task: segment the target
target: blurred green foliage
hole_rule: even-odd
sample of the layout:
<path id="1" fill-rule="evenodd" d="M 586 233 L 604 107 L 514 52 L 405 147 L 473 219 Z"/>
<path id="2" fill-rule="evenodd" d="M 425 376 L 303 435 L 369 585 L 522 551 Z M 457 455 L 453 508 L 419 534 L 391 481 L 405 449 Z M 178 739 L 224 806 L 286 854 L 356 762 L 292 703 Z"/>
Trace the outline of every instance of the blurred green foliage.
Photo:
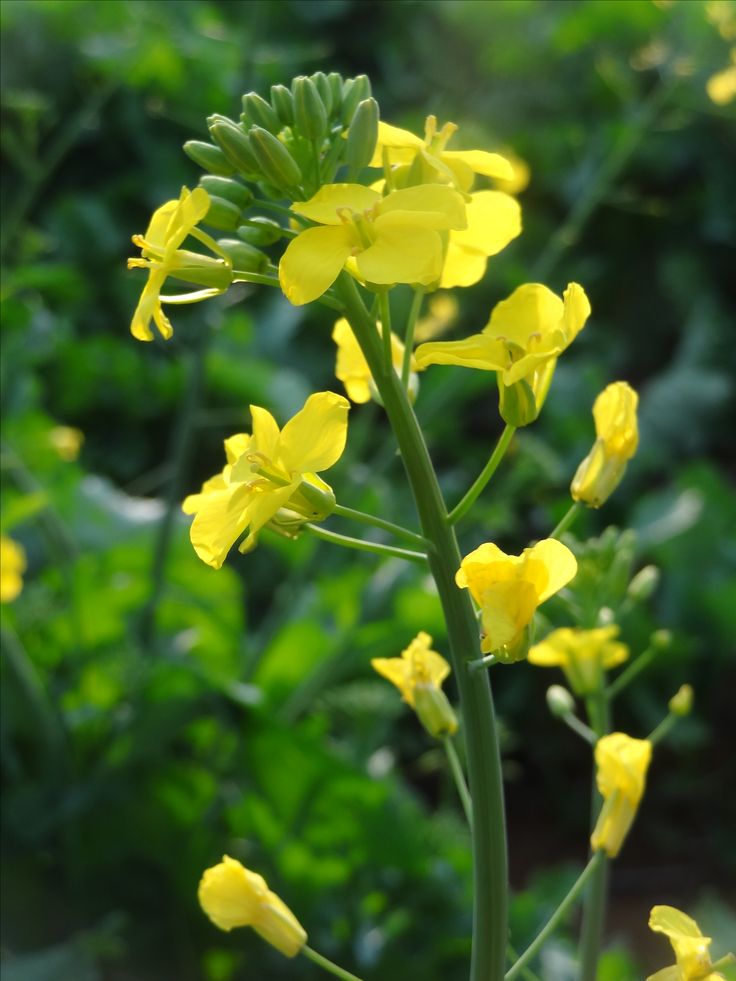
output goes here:
<path id="1" fill-rule="evenodd" d="M 736 568 L 732 449 L 735 365 L 732 296 L 736 138 L 733 110 L 710 103 L 704 84 L 729 58 L 708 3 L 637 0 L 399 0 L 252 0 L 248 3 L 27 0 L 2 4 L 3 299 L 3 531 L 23 543 L 30 561 L 24 591 L 3 613 L 3 970 L 9 981 L 312 978 L 313 965 L 287 962 L 249 933 L 222 936 L 203 918 L 194 901 L 198 876 L 226 850 L 262 873 L 304 922 L 314 946 L 371 978 L 463 978 L 469 949 L 469 844 L 441 756 L 369 666 L 370 657 L 396 655 L 420 628 L 443 644 L 441 613 L 429 582 L 412 567 L 330 550 L 324 543 L 273 539 L 216 574 L 195 559 L 177 506 L 182 496 L 221 466 L 221 439 L 248 426 L 247 404 L 265 404 L 283 421 L 312 391 L 335 386 L 329 318 L 292 307 L 271 292 L 252 290 L 179 313 L 173 342 L 136 345 L 127 329 L 141 280 L 123 270 L 131 233 L 143 230 L 152 209 L 199 177 L 179 146 L 205 134 L 205 115 L 237 113 L 240 95 L 318 69 L 369 73 L 385 119 L 420 131 L 427 112 L 459 122 L 462 145 L 514 150 L 531 167 L 532 183 L 522 196 L 525 234 L 490 265 L 484 284 L 461 295 L 463 335 L 484 325 L 490 306 L 522 281 L 582 282 L 593 301 L 594 319 L 563 360 L 539 424 L 519 434 L 500 473 L 460 531 L 464 549 L 491 538 L 514 551 L 548 531 L 566 510 L 568 480 L 593 439 L 590 406 L 602 385 L 621 377 L 641 390 L 642 449 L 604 513 L 585 513 L 576 528 L 582 572 L 572 591 L 548 605 L 549 625 L 591 621 L 604 604 L 618 614 L 624 639 L 639 653 L 658 626 L 674 632 L 674 646 L 620 699 L 616 724 L 637 736 L 651 731 L 679 683 L 693 682 L 697 707 L 656 756 L 643 812 L 614 874 L 611 925 L 600 981 L 626 981 L 670 962 L 666 945 L 645 930 L 649 905 L 667 901 L 708 917 L 701 925 L 724 945 L 733 929 L 733 760 L 727 737 L 733 717 Z M 569 885 L 585 854 L 589 765 L 586 749 L 547 716 L 543 695 L 552 675 L 521 664 L 494 674 L 506 750 L 515 944 L 526 944 Z M 483 465 L 498 432 L 495 387 L 484 374 L 440 367 L 424 375 L 418 409 L 450 501 L 458 499 Z M 353 410 L 348 454 L 332 476 L 339 501 L 412 525 L 411 503 L 378 407 Z M 80 427 L 86 440 L 78 462 L 61 461 L 48 436 L 57 423 Z M 646 563 L 661 568 L 661 583 L 647 605 L 626 599 L 627 579 Z M 542 976 L 557 981 L 571 977 L 571 941 L 564 936 L 545 950 Z"/>

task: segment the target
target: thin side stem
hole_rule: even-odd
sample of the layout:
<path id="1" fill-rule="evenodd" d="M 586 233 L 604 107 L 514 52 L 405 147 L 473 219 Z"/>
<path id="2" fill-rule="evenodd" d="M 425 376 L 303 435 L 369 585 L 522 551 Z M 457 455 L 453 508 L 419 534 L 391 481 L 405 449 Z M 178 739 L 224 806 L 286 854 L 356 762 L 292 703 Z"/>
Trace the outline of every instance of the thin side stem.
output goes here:
<path id="1" fill-rule="evenodd" d="M 521 968 L 520 974 L 524 981 L 540 981 L 540 979 L 527 965 Z M 507 944 L 507 958 L 513 965 L 519 958 L 519 954 L 511 944 Z"/>
<path id="2" fill-rule="evenodd" d="M 469 825 L 472 829 L 472 802 L 461 763 L 451 737 L 446 735 L 443 740 L 448 760 L 462 805 Z"/>
<path id="3" fill-rule="evenodd" d="M 346 970 L 340 967 L 305 944 L 300 951 L 311 961 L 330 973 L 344 981 L 362 981 L 357 976 Z"/>
<path id="4" fill-rule="evenodd" d="M 467 662 L 467 667 L 469 671 L 478 671 L 484 667 L 491 666 L 496 663 L 498 660 L 494 654 L 489 654 L 479 658 Z"/>
<path id="5" fill-rule="evenodd" d="M 383 290 L 378 294 L 380 315 L 382 330 L 381 334 L 382 338 L 384 362 L 388 370 L 392 370 L 393 365 L 391 336 L 392 332 L 391 319 L 390 302 L 388 294 L 388 290 Z"/>
<path id="6" fill-rule="evenodd" d="M 315 536 L 331 543 L 358 550 L 369 552 L 383 556 L 400 558 L 426 565 L 427 558 L 425 554 L 397 547 L 385 545 L 347 536 L 325 529 L 318 525 L 311 523 L 306 523 L 302 527 Z"/>
<path id="7" fill-rule="evenodd" d="M 549 537 L 555 539 L 559 539 L 562 534 L 567 531 L 574 521 L 581 510 L 581 506 L 580 502 L 574 501 L 568 510 L 550 534 Z"/>
<path id="8" fill-rule="evenodd" d="M 644 670 L 651 664 L 663 648 L 653 645 L 649 647 L 620 674 L 616 679 L 609 684 L 605 691 L 605 696 L 609 702 L 614 699 Z"/>
<path id="9" fill-rule="evenodd" d="M 426 550 L 430 544 L 424 537 L 403 527 L 376 516 L 347 507 L 335 504 L 333 514 L 381 529 L 403 538 Z"/>
<path id="10" fill-rule="evenodd" d="M 670 712 L 654 729 L 647 738 L 654 748 L 655 746 L 665 738 L 676 724 L 680 717 L 675 714 Z"/>
<path id="11" fill-rule="evenodd" d="M 410 374 L 411 364 L 411 360 L 413 352 L 414 336 L 415 327 L 424 297 L 424 290 L 420 287 L 416 287 L 414 291 L 414 295 L 407 322 L 404 341 L 405 346 L 402 365 L 401 380 L 403 387 L 407 389 Z"/>
<path id="12" fill-rule="evenodd" d="M 561 720 L 574 732 L 582 738 L 589 744 L 594 746 L 597 741 L 595 733 L 573 713 L 567 713 L 564 715 L 560 716 Z"/>
<path id="13" fill-rule="evenodd" d="M 474 483 L 462 499 L 449 513 L 448 520 L 450 524 L 455 524 L 467 513 L 488 483 L 502 460 L 515 432 L 515 428 L 507 423 L 489 460 Z"/>
<path id="14" fill-rule="evenodd" d="M 603 863 L 604 856 L 603 852 L 596 852 L 590 859 L 587 865 L 549 920 L 536 937 L 505 976 L 505 981 L 510 981 L 517 976 L 536 955 L 545 942 L 578 899 L 590 880 Z"/>

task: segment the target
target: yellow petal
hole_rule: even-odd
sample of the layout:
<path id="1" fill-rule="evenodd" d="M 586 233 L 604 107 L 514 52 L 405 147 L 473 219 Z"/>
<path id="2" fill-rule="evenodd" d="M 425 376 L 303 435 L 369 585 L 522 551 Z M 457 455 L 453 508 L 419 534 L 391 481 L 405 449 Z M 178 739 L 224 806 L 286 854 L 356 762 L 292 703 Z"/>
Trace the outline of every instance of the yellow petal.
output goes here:
<path id="1" fill-rule="evenodd" d="M 556 539 L 548 539 L 539 542 L 530 549 L 523 551 L 529 559 L 539 561 L 544 565 L 546 572 L 546 583 L 541 584 L 539 603 L 543 602 L 562 588 L 575 577 L 577 570 L 577 562 L 571 550 Z"/>
<path id="2" fill-rule="evenodd" d="M 514 177 L 514 170 L 512 165 L 506 158 L 499 154 L 481 150 L 469 150 L 465 151 L 445 151 L 440 155 L 443 161 L 449 163 L 459 161 L 467 165 L 475 173 L 494 178 L 510 180 Z"/>
<path id="3" fill-rule="evenodd" d="M 509 358 L 506 348 L 501 342 L 485 334 L 480 333 L 459 341 L 439 342 L 429 342 L 419 346 L 415 353 L 417 364 L 421 370 L 432 364 L 456 365 L 484 370 L 501 371 L 507 366 Z"/>
<path id="4" fill-rule="evenodd" d="M 416 152 L 424 147 L 424 140 L 407 130 L 379 121 L 377 145 L 369 166 L 374 167 L 383 167 L 383 147 L 391 148 L 390 161 L 396 163 L 411 162 Z"/>
<path id="5" fill-rule="evenodd" d="M 281 287 L 288 300 L 295 305 L 302 305 L 317 299 L 330 287 L 340 273 L 354 246 L 354 233 L 350 227 L 342 224 L 336 227 L 329 226 L 307 229 L 290 242 L 280 261 L 279 268 L 279 278 Z"/>
<path id="6" fill-rule="evenodd" d="M 539 602 L 537 591 L 530 581 L 514 579 L 494 583 L 481 592 L 480 599 L 483 634 L 480 650 L 484 653 L 491 653 L 506 645 L 512 644 L 531 621 Z"/>
<path id="7" fill-rule="evenodd" d="M 22 576 L 26 569 L 26 554 L 22 546 L 3 534 L 0 538 L 0 602 L 5 603 L 14 601 L 22 590 L 23 582 Z"/>
<path id="8" fill-rule="evenodd" d="M 252 427 L 253 435 L 250 448 L 255 451 L 271 459 L 275 459 L 279 450 L 280 430 L 272 414 L 262 407 L 251 405 L 250 410 L 252 418 Z"/>
<path id="9" fill-rule="evenodd" d="M 172 336 L 173 330 L 171 326 L 160 307 L 159 294 L 166 278 L 166 271 L 161 269 L 151 269 L 147 282 L 143 289 L 131 323 L 131 332 L 136 339 L 143 341 L 150 341 L 154 338 L 150 326 L 150 321 L 158 316 L 156 323 L 163 336 L 167 339 Z"/>
<path id="10" fill-rule="evenodd" d="M 251 925 L 257 914 L 259 904 L 267 893 L 267 886 L 262 877 L 248 871 L 238 862 L 225 855 L 221 863 L 205 871 L 200 882 L 198 894 L 199 902 L 207 916 L 221 929 L 228 931 L 236 927 Z"/>
<path id="11" fill-rule="evenodd" d="M 486 256 L 495 255 L 521 233 L 521 209 L 517 201 L 509 195 L 498 191 L 485 190 L 471 194 L 471 200 L 466 204 L 467 228 L 453 233 L 451 237 L 451 242 L 474 249 Z"/>
<path id="12" fill-rule="evenodd" d="M 252 436 L 246 434 L 236 434 L 224 440 L 224 447 L 228 463 L 233 464 L 247 451 L 250 446 Z"/>
<path id="13" fill-rule="evenodd" d="M 248 552 L 254 547 L 258 533 L 276 514 L 281 507 L 286 506 L 291 496 L 300 484 L 300 480 L 296 477 L 292 482 L 284 486 L 264 483 L 255 487 L 250 497 L 247 514 L 247 528 L 248 534 L 239 547 L 239 551 Z"/>
<path id="14" fill-rule="evenodd" d="M 302 409 L 286 424 L 281 434 L 278 460 L 289 473 L 319 472 L 329 468 L 340 458 L 345 446 L 347 435 L 347 415 L 350 405 L 344 397 L 331 392 L 320 392 L 310 396 Z"/>
<path id="15" fill-rule="evenodd" d="M 564 307 L 563 318 L 564 328 L 568 345 L 575 338 L 585 324 L 591 313 L 591 305 L 584 290 L 578 283 L 570 283 L 563 294 L 563 303 Z"/>
<path id="16" fill-rule="evenodd" d="M 467 224 L 465 202 L 461 195 L 448 186 L 439 184 L 422 184 L 393 192 L 381 201 L 378 209 L 379 215 L 386 215 L 393 211 L 412 212 L 411 222 L 425 227 L 439 229 L 465 229 Z"/>
<path id="17" fill-rule="evenodd" d="M 563 301 L 544 285 L 535 283 L 521 285 L 507 298 L 499 302 L 494 308 L 484 332 L 495 337 L 503 337 L 526 350 L 531 335 L 544 335 L 560 324 L 564 311 Z"/>
<path id="18" fill-rule="evenodd" d="M 216 569 L 221 567 L 228 552 L 235 542 L 244 532 L 249 522 L 248 509 L 250 490 L 245 484 L 233 484 L 221 490 L 212 491 L 204 495 L 193 495 L 184 502 L 189 514 L 195 505 L 197 509 L 190 531 L 190 538 L 195 551 L 202 561 Z"/>
<path id="19" fill-rule="evenodd" d="M 703 936 L 695 920 L 676 908 L 665 905 L 656 905 L 651 911 L 648 925 L 651 930 L 662 933 L 669 937 L 696 938 L 700 940 Z"/>
<path id="20" fill-rule="evenodd" d="M 332 225 L 341 225 L 340 211 L 345 209 L 359 213 L 372 209 L 375 204 L 381 200 L 381 194 L 363 185 L 351 183 L 325 184 L 308 202 L 294 202 L 290 207 L 294 212 L 321 224 Z"/>
<path id="21" fill-rule="evenodd" d="M 455 233 L 451 233 L 445 257 L 440 283 L 441 289 L 448 289 L 472 286 L 483 278 L 487 265 L 487 257 L 481 252 L 460 245 L 452 240 Z"/>
<path id="22" fill-rule="evenodd" d="M 672 966 L 660 970 L 654 974 L 647 977 L 645 981 L 682 981 L 682 976 L 678 966 Z M 710 981 L 707 978 L 703 981 Z"/>
<path id="23" fill-rule="evenodd" d="M 429 285 L 439 280 L 442 264 L 442 247 L 439 233 L 429 228 L 416 227 L 405 223 L 402 213 L 382 215 L 375 224 L 377 237 L 373 245 L 356 256 L 356 264 L 361 277 L 367 282 L 386 285 L 400 283 Z"/>
<path id="24" fill-rule="evenodd" d="M 413 688 L 411 681 L 411 671 L 410 664 L 403 658 L 375 658 L 371 660 L 372 667 L 381 675 L 394 684 L 401 693 L 403 698 L 412 708 L 414 707 Z"/>
<path id="25" fill-rule="evenodd" d="M 606 454 L 627 460 L 634 456 L 638 445 L 638 431 L 637 418 L 638 394 L 625 382 L 616 382 L 607 386 L 594 402 L 593 413 L 597 437 L 603 441 Z"/>

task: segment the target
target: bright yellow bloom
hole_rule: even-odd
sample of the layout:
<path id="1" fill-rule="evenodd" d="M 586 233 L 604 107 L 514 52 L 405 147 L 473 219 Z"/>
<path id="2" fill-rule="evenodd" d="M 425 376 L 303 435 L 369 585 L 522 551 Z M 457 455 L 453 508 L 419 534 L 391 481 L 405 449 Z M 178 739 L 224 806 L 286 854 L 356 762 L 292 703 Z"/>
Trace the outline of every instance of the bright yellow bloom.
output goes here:
<path id="1" fill-rule="evenodd" d="M 440 281 L 440 288 L 468 287 L 480 281 L 485 273 L 488 258 L 500 252 L 521 233 L 521 210 L 517 201 L 508 194 L 493 190 L 481 190 L 470 195 L 466 203 L 467 229 L 450 232 L 447 251 Z"/>
<path id="2" fill-rule="evenodd" d="M 403 698 L 415 711 L 428 732 L 435 738 L 453 734 L 458 728 L 456 717 L 441 687 L 442 683 L 450 673 L 450 665 L 440 654 L 431 649 L 432 637 L 422 630 L 398 658 L 374 658 L 371 662 L 374 669 L 398 688 Z"/>
<path id="3" fill-rule="evenodd" d="M 375 394 L 372 377 L 368 364 L 347 320 L 341 317 L 335 324 L 331 335 L 337 346 L 336 376 L 344 385 L 348 396 L 354 403 L 367 403 Z M 401 374 L 405 347 L 396 334 L 391 333 L 392 364 L 397 374 Z M 411 362 L 410 387 L 417 387 L 416 364 L 412 355 Z"/>
<path id="4" fill-rule="evenodd" d="M 562 353 L 582 329 L 590 313 L 590 305 L 583 288 L 573 282 L 566 289 L 562 299 L 541 284 L 527 284 L 517 288 L 508 298 L 495 305 L 488 323 L 482 332 L 460 341 L 427 343 L 420 346 L 415 353 L 420 369 L 432 364 L 450 364 L 502 373 L 501 380 L 506 387 L 526 378 Z"/>
<path id="5" fill-rule="evenodd" d="M 0 602 L 9 603 L 16 599 L 22 589 L 23 583 L 22 576 L 26 569 L 26 555 L 22 546 L 3 534 L 0 538 Z"/>
<path id="6" fill-rule="evenodd" d="M 466 228 L 465 204 L 461 196 L 449 187 L 437 184 L 421 185 L 394 192 L 383 198 L 377 190 L 356 184 L 324 185 L 309 201 L 292 203 L 292 210 L 322 226 L 306 229 L 290 242 L 280 261 L 279 276 L 282 290 L 292 304 L 301 305 L 315 300 L 330 287 L 347 263 L 362 281 L 379 286 L 388 286 L 398 283 L 430 285 L 439 281 L 444 257 L 443 232 Z"/>
<path id="7" fill-rule="evenodd" d="M 49 432 L 49 441 L 51 445 L 61 459 L 67 462 L 72 462 L 76 460 L 84 441 L 84 434 L 77 428 L 66 426 L 56 426 Z"/>
<path id="8" fill-rule="evenodd" d="M 736 99 L 736 48 L 732 48 L 730 52 L 731 65 L 711 76 L 707 81 L 706 90 L 711 101 L 720 106 L 726 105 Z"/>
<path id="9" fill-rule="evenodd" d="M 418 320 L 414 332 L 414 338 L 417 343 L 429 340 L 443 334 L 453 326 L 457 319 L 459 308 L 457 300 L 452 293 L 440 292 L 431 296 L 428 303 L 428 311 L 426 315 Z"/>
<path id="10" fill-rule="evenodd" d="M 481 652 L 494 653 L 501 661 L 515 661 L 525 656 L 526 648 L 519 650 L 535 611 L 540 605 L 572 580 L 577 571 L 577 560 L 567 547 L 555 539 L 546 539 L 526 549 L 519 556 L 507 555 L 493 543 L 485 543 L 464 558 L 456 575 L 456 584 L 462 588 L 468 588 L 481 611 Z"/>
<path id="11" fill-rule="evenodd" d="M 262 407 L 252 406 L 253 435 L 238 434 L 225 441 L 227 463 L 222 472 L 205 482 L 200 493 L 188 496 L 183 503 L 183 512 L 195 515 L 190 534 L 195 551 L 203 561 L 214 568 L 220 568 L 233 543 L 248 530 L 248 534 L 239 549 L 244 552 L 254 547 L 259 530 L 283 507 L 302 515 L 308 520 L 318 520 L 327 516 L 334 506 L 334 496 L 329 486 L 316 475 L 336 463 L 345 448 L 349 402 L 344 398 L 329 391 L 311 395 L 301 410 L 280 430 L 273 416 Z"/>
<path id="12" fill-rule="evenodd" d="M 571 485 L 572 498 L 594 508 L 598 508 L 606 501 L 623 477 L 628 460 L 634 456 L 638 446 L 638 433 L 637 416 L 638 394 L 625 382 L 616 382 L 609 385 L 596 399 L 593 409 L 594 420 L 597 439 L 591 451 L 579 466 Z"/>
<path id="13" fill-rule="evenodd" d="M 259 875 L 247 869 L 239 862 L 225 855 L 221 863 L 205 871 L 199 884 L 198 899 L 203 910 L 216 926 L 225 931 L 242 926 L 250 926 L 264 939 L 287 957 L 293 957 L 300 953 L 307 940 L 306 932 L 291 911 L 276 894 L 270 891 L 264 879 Z"/>
<path id="14" fill-rule="evenodd" d="M 532 646 L 528 655 L 529 662 L 537 666 L 548 667 L 558 666 L 562 668 L 572 689 L 579 695 L 587 695 L 600 690 L 603 682 L 603 672 L 621 664 L 629 658 L 629 650 L 626 645 L 615 640 L 619 633 L 619 626 L 611 625 L 595 629 L 563 628 L 554 631 L 543 641 Z"/>
<path id="15" fill-rule="evenodd" d="M 712 942 L 711 938 L 703 936 L 696 922 L 680 910 L 670 906 L 660 905 L 652 908 L 648 926 L 655 932 L 663 933 L 670 941 L 677 961 L 676 965 L 665 968 L 648 977 L 645 981 L 716 981 L 723 976 L 719 973 L 713 972 L 708 948 Z"/>
<path id="16" fill-rule="evenodd" d="M 591 837 L 591 845 L 594 850 L 604 850 L 610 858 L 616 857 L 633 821 L 645 787 L 646 774 L 652 756 L 652 744 L 647 740 L 635 739 L 621 732 L 615 732 L 600 739 L 595 746 L 596 776 L 598 789 L 605 800 Z"/>
<path id="17" fill-rule="evenodd" d="M 210 206 L 210 197 L 204 189 L 199 187 L 191 192 L 184 186 L 178 200 L 168 201 L 154 212 L 145 235 L 133 235 L 132 240 L 142 251 L 142 258 L 128 258 L 128 268 L 146 268 L 150 274 L 131 322 L 131 331 L 138 340 L 149 341 L 154 338 L 149 324 L 152 318 L 162 336 L 167 339 L 173 335 L 173 328 L 162 308 L 161 303 L 181 304 L 197 302 L 226 291 L 232 280 L 232 262 L 211 237 L 194 226 L 206 216 Z M 168 276 L 207 288 L 179 295 L 161 296 L 161 291 Z M 215 252 L 216 257 L 205 256 L 179 248 L 188 236 L 194 237 Z"/>
<path id="18" fill-rule="evenodd" d="M 526 189 L 530 182 L 531 176 L 531 170 L 529 165 L 526 161 L 509 151 L 504 151 L 504 155 L 513 168 L 513 177 L 510 179 L 496 178 L 495 183 L 497 188 L 511 195 L 517 195 Z"/>
<path id="19" fill-rule="evenodd" d="M 456 124 L 448 122 L 438 132 L 436 116 L 430 114 L 425 121 L 425 136 L 423 140 L 411 132 L 379 121 L 378 141 L 370 166 L 383 167 L 386 157 L 390 165 L 399 165 L 400 169 L 407 172 L 413 167 L 414 174 L 396 174 L 400 185 L 402 177 L 408 176 L 411 183 L 447 182 L 463 192 L 469 191 L 477 174 L 489 177 L 510 180 L 514 178 L 514 169 L 510 162 L 499 154 L 480 150 L 448 151 L 446 145 L 458 128 Z M 420 180 L 410 180 L 415 174 Z"/>

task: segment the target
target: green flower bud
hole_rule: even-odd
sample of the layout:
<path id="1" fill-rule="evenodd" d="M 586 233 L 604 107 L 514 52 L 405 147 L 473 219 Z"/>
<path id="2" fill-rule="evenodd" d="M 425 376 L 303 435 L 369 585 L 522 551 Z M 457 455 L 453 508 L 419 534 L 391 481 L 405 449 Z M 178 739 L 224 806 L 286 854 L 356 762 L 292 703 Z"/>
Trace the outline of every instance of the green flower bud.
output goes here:
<path id="1" fill-rule="evenodd" d="M 326 134 L 328 129 L 326 109 L 316 85 L 311 79 L 304 76 L 299 76 L 293 80 L 292 87 L 294 98 L 295 124 L 299 133 L 306 138 L 312 140 L 322 140 Z"/>
<path id="2" fill-rule="evenodd" d="M 414 688 L 414 710 L 425 729 L 433 738 L 441 738 L 454 734 L 458 728 L 457 718 L 444 692 L 436 685 L 428 683 L 417 683 Z"/>
<path id="3" fill-rule="evenodd" d="M 377 102 L 373 98 L 361 101 L 358 106 L 349 127 L 346 146 L 345 159 L 351 175 L 356 176 L 358 172 L 369 164 L 375 150 L 378 136 L 379 108 Z"/>
<path id="4" fill-rule="evenodd" d="M 246 134 L 234 121 L 222 116 L 210 116 L 207 121 L 211 135 L 235 169 L 242 174 L 253 176 L 259 173 L 258 162 L 254 156 Z"/>
<path id="5" fill-rule="evenodd" d="M 279 139 L 261 127 L 255 126 L 249 132 L 248 139 L 252 153 L 256 160 L 260 171 L 266 181 L 278 188 L 292 189 L 302 181 L 302 174 L 298 165 L 287 149 Z"/>
<path id="6" fill-rule="evenodd" d="M 664 629 L 660 629 L 652 633 L 650 640 L 650 645 L 660 650 L 665 650 L 671 646 L 673 637 L 671 631 Z"/>
<path id="7" fill-rule="evenodd" d="M 257 246 L 268 246 L 280 240 L 283 236 L 284 230 L 277 222 L 264 217 L 256 216 L 237 229 L 237 234 L 242 241 Z"/>
<path id="8" fill-rule="evenodd" d="M 218 241 L 218 245 L 231 259 L 234 269 L 241 272 L 247 272 L 262 273 L 269 264 L 269 257 L 253 246 L 238 239 L 223 239 Z"/>
<path id="9" fill-rule="evenodd" d="M 668 708 L 673 715 L 680 717 L 685 717 L 689 715 L 692 709 L 694 694 L 692 686 L 688 684 L 683 684 L 668 702 Z"/>
<path id="10" fill-rule="evenodd" d="M 371 88 L 369 78 L 365 75 L 360 75 L 352 79 L 347 79 L 343 87 L 343 94 L 341 114 L 341 118 L 344 125 L 349 125 L 356 110 L 359 103 L 371 97 Z"/>
<path id="11" fill-rule="evenodd" d="M 561 719 L 574 711 L 575 704 L 573 696 L 567 689 L 560 685 L 552 685 L 547 689 L 546 696 L 547 705 L 552 715 Z"/>
<path id="12" fill-rule="evenodd" d="M 289 508 L 302 515 L 309 521 L 321 521 L 333 513 L 336 502 L 335 495 L 327 485 L 320 481 L 319 487 L 304 478 L 296 491 L 289 498 Z"/>
<path id="13" fill-rule="evenodd" d="M 213 228 L 224 231 L 233 231 L 237 228 L 241 221 L 241 213 L 240 209 L 230 201 L 216 196 L 210 195 L 210 206 L 204 221 Z"/>
<path id="14" fill-rule="evenodd" d="M 212 174 L 223 176 L 230 176 L 236 171 L 220 148 L 204 141 L 191 140 L 184 143 L 183 148 L 188 157 L 200 167 Z"/>
<path id="15" fill-rule="evenodd" d="M 504 422 L 517 428 L 528 425 L 536 420 L 539 414 L 534 393 L 531 387 L 524 378 L 509 386 L 504 385 L 501 379 L 503 374 L 498 371 L 497 375 L 499 395 L 499 411 Z"/>
<path id="16" fill-rule="evenodd" d="M 271 103 L 281 122 L 285 126 L 291 126 L 294 122 L 294 99 L 292 93 L 286 86 L 280 84 L 271 86 Z"/>
<path id="17" fill-rule="evenodd" d="M 229 201 L 241 210 L 246 208 L 253 202 L 253 194 L 249 189 L 237 181 L 224 177 L 207 175 L 200 179 L 199 184 L 207 191 L 209 195 Z"/>
<path id="18" fill-rule="evenodd" d="M 332 90 L 327 77 L 324 72 L 318 71 L 310 77 L 316 86 L 326 112 L 328 118 L 333 114 L 334 106 Z"/>
<path id="19" fill-rule="evenodd" d="M 246 126 L 259 125 L 273 134 L 278 134 L 282 127 L 281 120 L 273 107 L 256 92 L 250 92 L 242 96 L 243 121 Z"/>
<path id="20" fill-rule="evenodd" d="M 656 589 L 661 578 L 659 569 L 653 565 L 647 565 L 640 570 L 633 578 L 629 584 L 627 591 L 629 597 L 635 601 L 640 602 L 649 599 Z"/>
<path id="21" fill-rule="evenodd" d="M 330 72 L 327 77 L 332 98 L 333 114 L 339 116 L 341 110 L 342 102 L 343 80 L 341 75 L 336 72 Z"/>

